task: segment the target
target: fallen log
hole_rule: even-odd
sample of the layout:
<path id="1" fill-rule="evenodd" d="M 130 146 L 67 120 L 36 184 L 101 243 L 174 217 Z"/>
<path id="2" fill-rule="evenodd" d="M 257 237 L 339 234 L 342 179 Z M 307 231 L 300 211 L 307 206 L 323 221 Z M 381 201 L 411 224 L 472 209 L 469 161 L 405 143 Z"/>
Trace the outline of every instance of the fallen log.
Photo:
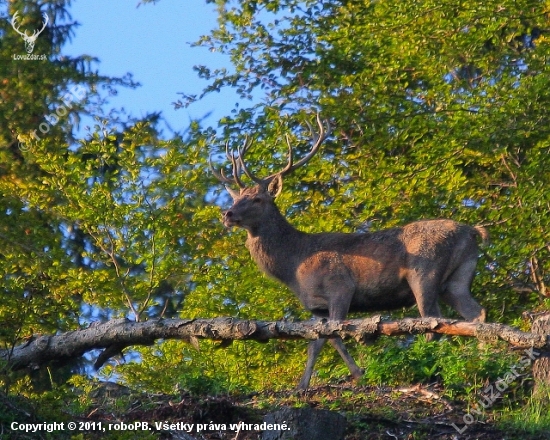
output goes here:
<path id="1" fill-rule="evenodd" d="M 226 342 L 235 340 L 304 339 L 310 340 L 340 336 L 344 339 L 353 339 L 361 343 L 372 341 L 374 337 L 381 335 L 391 336 L 409 334 L 433 333 L 474 337 L 484 341 L 502 340 L 517 348 L 535 348 L 550 352 L 550 337 L 546 334 L 524 332 L 507 325 L 495 323 L 478 323 L 436 318 L 410 318 L 399 320 L 386 320 L 378 316 L 367 318 L 341 321 L 315 320 L 295 322 L 291 321 L 254 321 L 223 317 L 208 319 L 160 319 L 141 322 L 133 322 L 126 319 L 118 319 L 92 325 L 88 328 L 72 331 L 57 335 L 37 335 L 25 342 L 8 350 L 0 350 L 0 357 L 14 370 L 25 368 L 37 368 L 50 361 L 77 358 L 92 350 L 103 349 L 103 353 L 99 357 L 94 367 L 99 368 L 110 358 L 128 347 L 138 345 L 151 345 L 158 339 L 174 339 L 185 340 L 197 346 L 199 339 L 208 339 Z"/>

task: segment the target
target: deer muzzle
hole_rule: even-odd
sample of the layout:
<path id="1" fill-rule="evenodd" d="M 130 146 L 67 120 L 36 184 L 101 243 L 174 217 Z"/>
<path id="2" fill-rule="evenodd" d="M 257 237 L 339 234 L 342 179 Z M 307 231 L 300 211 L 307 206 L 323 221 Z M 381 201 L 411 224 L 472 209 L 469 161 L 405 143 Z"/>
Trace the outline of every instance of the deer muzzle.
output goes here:
<path id="1" fill-rule="evenodd" d="M 224 212 L 223 215 L 223 222 L 224 226 L 228 227 L 237 226 L 240 224 L 240 217 L 239 219 L 237 215 L 235 215 L 234 211 L 230 209 L 230 210 Z"/>

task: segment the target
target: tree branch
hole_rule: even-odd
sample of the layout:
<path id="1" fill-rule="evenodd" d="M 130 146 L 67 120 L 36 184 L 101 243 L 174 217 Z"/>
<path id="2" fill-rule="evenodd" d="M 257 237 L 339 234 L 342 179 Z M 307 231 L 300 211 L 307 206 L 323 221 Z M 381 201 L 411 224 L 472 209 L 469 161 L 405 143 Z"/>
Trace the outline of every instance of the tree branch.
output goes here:
<path id="1" fill-rule="evenodd" d="M 474 337 L 486 341 L 504 340 L 516 348 L 536 348 L 550 350 L 550 336 L 524 332 L 504 324 L 488 323 L 477 323 L 435 318 L 410 318 L 396 321 L 382 320 L 379 315 L 371 318 L 340 321 L 319 320 L 300 322 L 278 321 L 255 321 L 230 318 L 196 319 L 157 319 L 144 322 L 133 322 L 126 319 L 118 319 L 95 325 L 88 328 L 51 336 L 39 336 L 10 350 L 0 350 L 0 357 L 13 369 L 20 369 L 28 367 L 37 367 L 51 360 L 59 360 L 79 357 L 90 350 L 99 349 L 105 350 L 99 357 L 95 367 L 100 368 L 107 360 L 127 347 L 135 345 L 152 345 L 157 339 L 176 339 L 185 340 L 196 346 L 197 339 L 208 339 L 224 341 L 239 340 L 249 340 L 266 341 L 270 339 L 312 339 L 340 337 L 365 343 L 380 335 L 392 336 L 406 334 L 434 333 Z"/>

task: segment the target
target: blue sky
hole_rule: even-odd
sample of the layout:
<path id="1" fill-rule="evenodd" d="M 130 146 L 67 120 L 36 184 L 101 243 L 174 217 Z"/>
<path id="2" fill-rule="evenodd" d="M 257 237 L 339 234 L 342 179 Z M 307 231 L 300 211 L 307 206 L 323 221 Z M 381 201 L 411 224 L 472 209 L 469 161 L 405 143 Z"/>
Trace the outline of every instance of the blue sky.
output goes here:
<path id="1" fill-rule="evenodd" d="M 80 23 L 72 42 L 65 47 L 63 53 L 73 55 L 87 54 L 99 58 L 100 62 L 96 67 L 101 75 L 122 76 L 129 72 L 133 74 L 133 79 L 142 85 L 136 89 L 119 89 L 118 95 L 109 99 L 111 107 L 123 108 L 132 116 L 139 117 L 154 111 L 161 111 L 173 131 L 183 132 L 188 126 L 191 119 L 199 119 L 212 111 L 212 116 L 206 121 L 211 125 L 216 125 L 216 121 L 229 113 L 238 99 L 237 95 L 228 91 L 211 95 L 187 108 L 175 110 L 172 103 L 179 98 L 178 92 L 198 95 L 207 83 L 199 79 L 193 65 L 204 64 L 211 68 L 231 67 L 228 57 L 200 47 L 191 47 L 192 42 L 216 27 L 216 17 L 215 4 L 206 4 L 206 0 L 162 0 L 156 4 L 138 5 L 139 0 L 97 0 L 91 1 L 75 0 L 70 9 L 72 18 Z"/>

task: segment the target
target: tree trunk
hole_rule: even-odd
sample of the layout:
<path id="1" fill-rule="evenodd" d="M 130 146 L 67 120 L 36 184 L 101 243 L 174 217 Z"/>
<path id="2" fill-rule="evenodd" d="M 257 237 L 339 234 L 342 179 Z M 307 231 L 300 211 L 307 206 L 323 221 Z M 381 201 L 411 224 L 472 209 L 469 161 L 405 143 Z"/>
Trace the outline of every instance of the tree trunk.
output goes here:
<path id="1" fill-rule="evenodd" d="M 533 397 L 538 400 L 550 402 L 550 350 L 541 348 L 538 355 L 533 363 L 533 374 L 535 385 L 533 393 Z M 532 328 L 532 332 L 547 338 L 550 338 L 550 314 L 537 318 L 534 322 Z"/>

